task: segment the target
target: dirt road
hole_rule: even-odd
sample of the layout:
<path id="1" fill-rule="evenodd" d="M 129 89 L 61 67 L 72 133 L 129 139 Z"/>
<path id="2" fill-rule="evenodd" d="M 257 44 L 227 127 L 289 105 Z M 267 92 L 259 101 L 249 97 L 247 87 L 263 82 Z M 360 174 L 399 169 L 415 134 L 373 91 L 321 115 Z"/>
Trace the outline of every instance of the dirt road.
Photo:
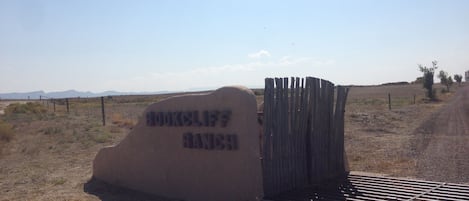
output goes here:
<path id="1" fill-rule="evenodd" d="M 446 182 L 469 183 L 469 85 L 467 85 L 458 89 L 450 101 L 435 113 L 416 130 L 415 148 L 417 171 L 417 177 L 429 180 Z"/>

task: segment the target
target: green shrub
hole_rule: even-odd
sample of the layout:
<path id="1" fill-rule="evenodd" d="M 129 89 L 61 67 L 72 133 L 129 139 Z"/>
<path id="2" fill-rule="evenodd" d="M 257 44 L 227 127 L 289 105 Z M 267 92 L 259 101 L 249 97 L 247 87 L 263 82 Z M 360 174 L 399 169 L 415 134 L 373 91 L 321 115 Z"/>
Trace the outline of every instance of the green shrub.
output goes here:
<path id="1" fill-rule="evenodd" d="M 100 133 L 99 133 L 92 135 L 92 140 L 97 143 L 103 143 L 111 141 L 112 137 L 112 135 L 110 133 L 106 132 L 102 132 Z"/>
<path id="2" fill-rule="evenodd" d="M 67 180 L 65 178 L 61 177 L 60 178 L 56 178 L 51 181 L 51 183 L 55 186 L 60 185 L 64 185 L 62 184 L 66 183 Z"/>
<path id="3" fill-rule="evenodd" d="M 43 114 L 47 112 L 47 110 L 44 106 L 39 103 L 33 102 L 27 102 L 26 104 L 16 103 L 11 104 L 5 109 L 5 113 L 6 115 L 17 114 Z"/>
<path id="4" fill-rule="evenodd" d="M 46 135 L 54 134 L 58 134 L 62 133 L 62 129 L 58 127 L 48 127 L 44 129 L 39 130 L 42 132 Z"/>
<path id="5" fill-rule="evenodd" d="M 13 138 L 14 134 L 14 132 L 12 126 L 9 124 L 0 120 L 0 141 L 4 141 L 8 142 Z"/>

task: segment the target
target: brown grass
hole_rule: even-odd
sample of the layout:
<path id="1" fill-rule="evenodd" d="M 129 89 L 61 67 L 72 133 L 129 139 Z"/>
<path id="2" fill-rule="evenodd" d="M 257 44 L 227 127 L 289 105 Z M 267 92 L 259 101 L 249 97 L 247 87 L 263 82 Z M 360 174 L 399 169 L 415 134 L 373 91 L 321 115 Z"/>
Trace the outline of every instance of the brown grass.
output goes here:
<path id="1" fill-rule="evenodd" d="M 122 114 L 120 113 L 113 113 L 111 117 L 111 122 L 119 127 L 124 128 L 128 128 L 130 129 L 134 127 L 136 123 L 136 121 L 134 119 L 124 118 Z"/>
<path id="2" fill-rule="evenodd" d="M 412 85 L 375 86 L 371 87 L 352 87 L 350 91 L 346 108 L 345 125 L 345 146 L 349 161 L 350 169 L 354 171 L 360 171 L 389 174 L 393 176 L 410 177 L 415 177 L 416 171 L 416 159 L 412 142 L 415 138 L 414 134 L 414 130 L 434 112 L 443 105 L 444 101 L 450 98 L 451 93 L 442 94 L 438 94 L 439 102 L 428 102 L 425 97 L 425 92 L 421 85 L 416 84 Z M 392 106 L 392 110 L 388 110 L 388 93 L 391 93 Z M 413 96 L 416 95 L 416 104 L 413 104 Z M 443 86 L 435 85 L 438 90 Z"/>

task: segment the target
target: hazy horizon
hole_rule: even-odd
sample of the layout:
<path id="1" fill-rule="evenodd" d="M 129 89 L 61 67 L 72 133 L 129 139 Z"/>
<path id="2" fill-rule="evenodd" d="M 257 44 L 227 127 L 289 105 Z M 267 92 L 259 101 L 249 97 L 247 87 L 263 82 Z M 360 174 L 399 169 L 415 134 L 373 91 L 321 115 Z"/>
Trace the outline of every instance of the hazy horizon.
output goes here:
<path id="1" fill-rule="evenodd" d="M 341 1 L 290 1 L 286 2 L 254 1 L 217 2 L 213 1 L 90 1 L 27 0 L 23 1 L 0 1 L 0 93 L 27 92 L 42 90 L 49 92 L 71 90 L 96 92 L 111 91 L 128 92 L 179 91 L 194 88 L 215 88 L 228 85 L 263 86 L 265 77 L 299 77 L 312 76 L 328 80 L 339 85 L 378 85 L 383 83 L 405 81 L 410 82 L 421 76 L 417 64 L 430 66 L 433 60 L 439 61 L 440 69 L 452 75 L 465 73 L 469 68 L 469 1 L 455 0 L 375 1 L 371 0 Z"/>

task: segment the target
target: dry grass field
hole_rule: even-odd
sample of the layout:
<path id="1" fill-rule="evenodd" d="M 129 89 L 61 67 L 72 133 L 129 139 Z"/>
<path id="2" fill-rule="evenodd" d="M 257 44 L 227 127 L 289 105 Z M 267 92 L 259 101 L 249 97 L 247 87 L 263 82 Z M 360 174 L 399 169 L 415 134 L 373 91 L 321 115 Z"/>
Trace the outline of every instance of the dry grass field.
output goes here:
<path id="1" fill-rule="evenodd" d="M 431 102 L 425 101 L 425 92 L 421 85 L 394 85 L 390 86 L 370 87 L 353 87 L 349 94 L 346 110 L 345 125 L 345 142 L 348 159 L 351 170 L 379 173 L 395 176 L 406 177 L 416 177 L 416 159 L 413 147 L 412 148 L 415 138 L 414 131 L 434 112 L 444 104 L 452 93 L 443 94 L 439 93 L 440 102 Z M 388 94 L 391 94 L 391 110 L 389 110 L 388 103 Z M 436 87 L 440 89 L 441 85 Z"/>
<path id="2" fill-rule="evenodd" d="M 53 103 L 38 102 L 29 104 L 14 104 L 5 108 L 4 114 L 0 115 L 0 201 L 7 200 L 133 200 L 129 193 L 123 193 L 119 190 L 96 187 L 93 194 L 86 193 L 92 173 L 92 161 L 100 148 L 118 143 L 138 120 L 147 105 L 171 95 L 159 95 L 155 96 L 137 96 L 105 97 L 106 126 L 102 125 L 100 99 L 70 99 L 70 112 L 67 114 L 64 102 L 55 102 L 55 113 Z M 385 86 L 352 87 L 348 98 L 345 121 L 345 142 L 348 159 L 351 170 L 388 174 L 393 176 L 426 178 L 424 174 L 418 174 L 417 166 L 418 151 L 416 142 L 419 138 L 415 131 L 436 111 L 446 104 L 453 93 L 442 94 L 438 93 L 439 102 L 425 102 L 424 91 L 420 85 L 393 85 Z M 392 96 L 392 110 L 387 109 L 388 93 Z M 262 99 L 262 93 L 256 91 L 258 101 Z M 456 91 L 458 87 L 454 85 L 452 92 Z M 159 200 L 153 196 L 150 200 Z M 106 191 L 112 191 L 106 195 Z"/>

